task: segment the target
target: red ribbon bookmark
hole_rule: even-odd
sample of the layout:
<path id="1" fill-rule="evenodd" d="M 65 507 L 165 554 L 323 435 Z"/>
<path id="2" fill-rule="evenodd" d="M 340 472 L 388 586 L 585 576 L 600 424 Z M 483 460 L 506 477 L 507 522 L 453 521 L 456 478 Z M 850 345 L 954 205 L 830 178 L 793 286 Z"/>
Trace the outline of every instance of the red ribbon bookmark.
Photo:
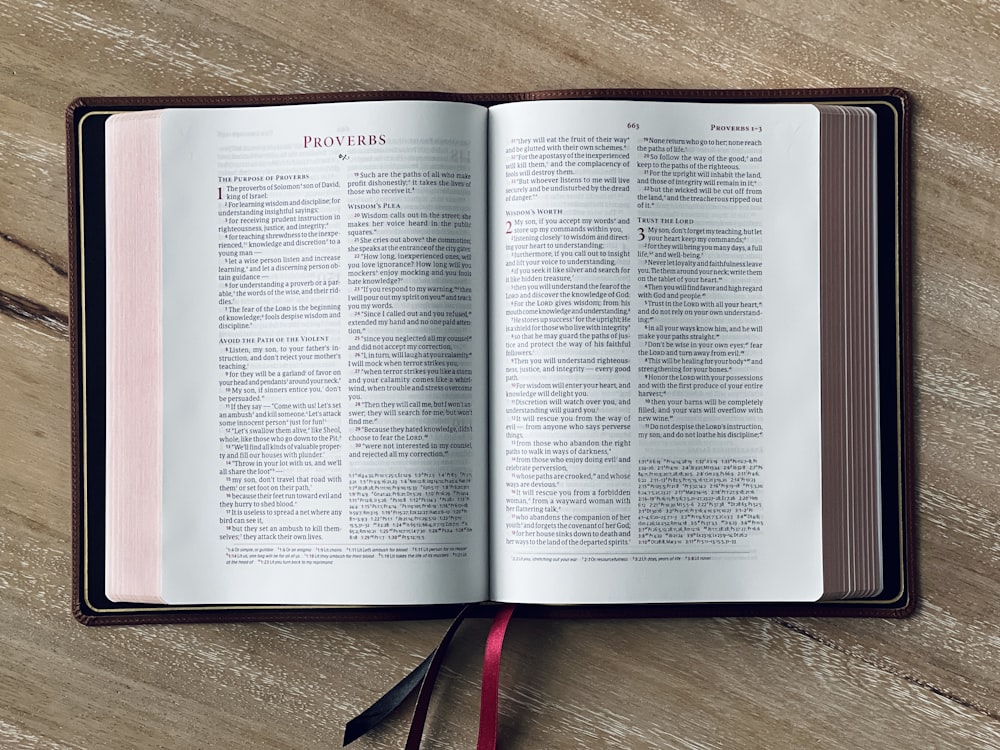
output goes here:
<path id="1" fill-rule="evenodd" d="M 477 750 L 495 750 L 497 742 L 500 664 L 504 638 L 507 627 L 513 615 L 517 605 L 513 604 L 505 604 L 496 614 L 488 635 L 484 657 L 481 689 L 480 718 Z"/>

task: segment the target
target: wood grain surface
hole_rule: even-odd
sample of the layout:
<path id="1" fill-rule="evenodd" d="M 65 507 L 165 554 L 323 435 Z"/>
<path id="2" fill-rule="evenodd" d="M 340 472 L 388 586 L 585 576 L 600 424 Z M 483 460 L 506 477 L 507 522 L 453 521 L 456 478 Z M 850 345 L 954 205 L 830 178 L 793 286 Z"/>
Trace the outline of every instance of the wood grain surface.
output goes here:
<path id="1" fill-rule="evenodd" d="M 900 86 L 915 94 L 915 327 L 921 606 L 906 621 L 734 619 L 558 622 L 514 620 L 508 635 L 501 681 L 500 745 L 504 748 L 707 748 L 1000 748 L 1000 116 L 1000 5 L 990 2 L 936 0 L 667 2 L 611 0 L 465 2 L 308 0 L 293 3 L 114 0 L 0 0 L 0 746 L 35 748 L 319 748 L 339 745 L 344 722 L 426 655 L 445 626 L 440 622 L 162 626 L 85 629 L 70 614 L 70 433 L 64 110 L 75 96 L 293 92 L 380 89 L 491 91 L 603 86 L 698 87 Z M 475 743 L 479 668 L 487 624 L 477 620 L 461 629 L 434 696 L 424 748 L 469 747 Z M 356 744 L 361 750 L 402 746 L 407 721 L 402 715 Z"/>

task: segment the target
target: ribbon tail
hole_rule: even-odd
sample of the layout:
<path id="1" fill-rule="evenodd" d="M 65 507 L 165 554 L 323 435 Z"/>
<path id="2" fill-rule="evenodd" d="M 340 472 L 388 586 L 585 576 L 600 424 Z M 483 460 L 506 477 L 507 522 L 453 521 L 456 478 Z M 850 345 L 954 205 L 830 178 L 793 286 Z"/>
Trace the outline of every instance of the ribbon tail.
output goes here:
<path id="1" fill-rule="evenodd" d="M 477 742 L 477 750 L 495 750 L 497 742 L 499 704 L 499 687 L 500 665 L 503 642 L 507 627 L 513 615 L 517 605 L 513 604 L 506 604 L 496 613 L 487 638 L 484 658 L 482 679 L 479 732 Z"/>
<path id="2" fill-rule="evenodd" d="M 345 725 L 343 745 L 347 745 L 365 734 L 384 720 L 410 695 L 424 677 L 428 668 L 433 654 L 427 657 L 414 669 L 368 708 Z"/>
<path id="3" fill-rule="evenodd" d="M 437 647 L 415 668 L 368 708 L 345 725 L 343 744 L 345 746 L 362 736 L 382 722 L 398 708 L 418 686 L 426 684 L 428 676 L 433 667 L 433 676 L 429 679 L 432 687 L 445 652 L 458 626 L 465 618 L 473 605 L 465 605 L 453 622 Z M 423 718 L 419 724 L 422 732 Z M 429 703 L 429 689 L 427 699 Z"/>
<path id="4" fill-rule="evenodd" d="M 449 645 L 460 624 L 464 620 L 475 605 L 467 603 L 456 617 L 431 656 L 427 671 L 422 680 L 407 739 L 405 750 L 419 750 L 431 695 L 438 673 Z"/>

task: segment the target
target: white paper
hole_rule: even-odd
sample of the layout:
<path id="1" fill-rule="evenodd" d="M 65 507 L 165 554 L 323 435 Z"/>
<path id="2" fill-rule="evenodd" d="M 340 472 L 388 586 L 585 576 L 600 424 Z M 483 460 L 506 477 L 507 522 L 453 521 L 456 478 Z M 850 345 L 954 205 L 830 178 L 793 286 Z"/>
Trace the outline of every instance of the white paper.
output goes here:
<path id="1" fill-rule="evenodd" d="M 593 602 L 809 601 L 822 594 L 820 477 L 818 275 L 818 113 L 810 106 L 558 101 L 505 105 L 490 110 L 491 267 L 493 596 L 499 600 L 557 603 Z"/>

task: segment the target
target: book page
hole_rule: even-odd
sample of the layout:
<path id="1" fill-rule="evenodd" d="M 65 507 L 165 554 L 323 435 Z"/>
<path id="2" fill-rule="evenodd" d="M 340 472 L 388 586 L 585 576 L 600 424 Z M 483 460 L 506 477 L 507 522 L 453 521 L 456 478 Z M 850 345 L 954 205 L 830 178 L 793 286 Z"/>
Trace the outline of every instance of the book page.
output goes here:
<path id="1" fill-rule="evenodd" d="M 818 250 L 818 113 L 809 105 L 747 105 L 553 101 L 499 106 L 490 111 L 491 262 L 493 597 L 499 600 L 556 603 L 751 601 L 811 601 L 822 595 L 819 397 Z"/>
<path id="2" fill-rule="evenodd" d="M 163 167 L 164 598 L 170 602 L 321 604 L 417 604 L 483 599 L 486 583 L 485 110 L 471 105 L 437 102 L 370 102 L 221 110 L 167 110 L 162 121 Z"/>

